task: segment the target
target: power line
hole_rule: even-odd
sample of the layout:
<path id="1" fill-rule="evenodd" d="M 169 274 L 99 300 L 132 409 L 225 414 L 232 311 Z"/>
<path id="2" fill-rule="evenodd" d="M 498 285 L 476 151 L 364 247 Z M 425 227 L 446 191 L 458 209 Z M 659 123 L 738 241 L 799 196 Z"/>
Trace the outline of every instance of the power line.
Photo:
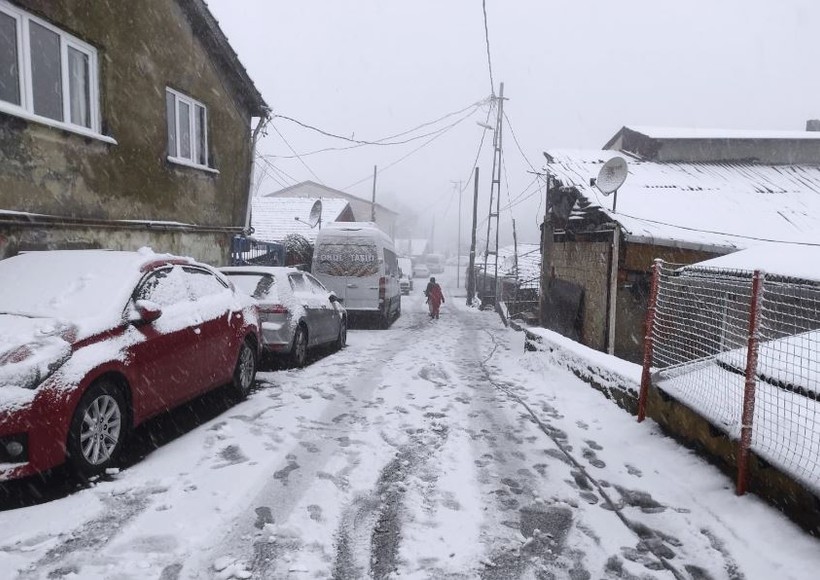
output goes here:
<path id="1" fill-rule="evenodd" d="M 507 124 L 513 137 L 515 143 L 519 152 L 525 161 L 534 172 L 538 173 L 538 172 L 528 158 L 524 152 L 518 140 L 515 132 L 511 124 L 510 120 L 505 110 L 504 114 Z"/>
<path id="2" fill-rule="evenodd" d="M 398 159 L 378 171 L 381 173 L 401 162 L 428 145 L 454 128 L 473 115 L 475 111 L 474 109 L 467 114 L 448 126 L 414 149 Z M 360 180 L 347 186 L 342 188 L 342 192 L 369 180 L 372 179 L 372 175 L 368 175 Z"/>
<path id="3" fill-rule="evenodd" d="M 468 188 L 474 177 L 475 173 L 475 169 L 478 163 L 486 136 L 488 130 L 486 126 L 487 125 L 493 108 L 487 110 L 487 116 L 484 123 L 481 137 L 473 164 L 467 179 L 463 181 L 464 185 L 458 193 L 461 195 Z M 453 191 L 448 202 L 448 206 L 444 213 L 447 213 L 455 197 L 455 191 Z"/>
<path id="4" fill-rule="evenodd" d="M 495 85 L 493 77 L 490 48 L 488 26 L 488 21 L 486 7 L 486 0 L 482 0 L 482 5 L 484 25 L 486 50 L 490 84 L 491 84 L 491 94 L 495 96 Z"/>
<path id="5" fill-rule="evenodd" d="M 323 184 L 322 180 L 318 176 L 307 164 L 297 152 L 293 148 L 278 129 L 272 122 L 270 125 L 276 132 L 287 146 L 299 160 L 306 169 L 316 178 L 319 183 Z"/>
<path id="6" fill-rule="evenodd" d="M 338 148 L 339 149 L 345 149 L 368 145 L 381 146 L 389 146 L 405 144 L 410 142 L 428 137 L 439 131 L 439 130 L 416 136 L 400 141 L 390 141 L 392 140 L 415 132 L 426 127 L 433 125 L 451 117 L 458 115 L 468 110 L 478 108 L 482 106 L 488 102 L 490 98 L 486 98 L 471 104 L 456 111 L 451 112 L 436 119 L 421 124 L 408 130 L 373 141 L 355 139 L 330 132 L 285 115 L 276 114 L 274 117 L 284 119 L 297 124 L 302 127 L 319 133 L 325 136 L 346 141 L 355 144 L 355 147 Z M 333 150 L 337 148 L 329 148 L 325 150 Z"/>

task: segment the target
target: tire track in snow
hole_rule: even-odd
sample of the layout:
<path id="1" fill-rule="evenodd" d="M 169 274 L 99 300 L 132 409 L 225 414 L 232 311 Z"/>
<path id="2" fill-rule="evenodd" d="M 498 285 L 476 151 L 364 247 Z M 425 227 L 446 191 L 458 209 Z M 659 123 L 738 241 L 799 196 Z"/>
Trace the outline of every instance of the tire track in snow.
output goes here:
<path id="1" fill-rule="evenodd" d="M 297 432 L 287 436 L 294 441 L 288 450 L 277 451 L 286 459 L 279 469 L 248 505 L 245 515 L 239 517 L 234 526 L 214 547 L 213 561 L 224 555 L 238 562 L 245 562 L 245 568 L 260 578 L 275 577 L 283 573 L 279 568 L 284 559 L 305 548 L 305 542 L 295 534 L 278 528 L 278 524 L 285 522 L 317 481 L 331 481 L 339 494 L 348 494 L 345 471 L 355 469 L 361 458 L 361 452 L 352 448 L 354 444 L 366 445 L 366 439 L 359 436 L 384 412 L 383 404 L 375 394 L 384 387 L 382 379 L 383 365 L 389 366 L 393 358 L 406 348 L 407 333 L 424 331 L 424 324 L 414 324 L 406 315 L 393 324 L 406 332 L 374 331 L 384 335 L 387 340 L 359 352 L 344 351 L 300 371 L 290 371 L 291 377 L 277 382 L 299 388 L 309 374 L 323 376 L 328 374 L 327 369 L 341 369 L 348 386 L 340 390 L 344 398 L 325 399 L 324 406 L 318 418 L 302 423 Z M 256 510 L 265 507 L 275 525 L 256 527 Z M 334 474 L 322 470 L 328 462 L 346 461 L 347 467 Z M 327 426 L 321 436 L 323 440 L 317 439 L 317 425 Z M 210 563 L 204 560 L 199 567 L 208 568 Z M 328 435 L 336 437 L 328 442 Z"/>

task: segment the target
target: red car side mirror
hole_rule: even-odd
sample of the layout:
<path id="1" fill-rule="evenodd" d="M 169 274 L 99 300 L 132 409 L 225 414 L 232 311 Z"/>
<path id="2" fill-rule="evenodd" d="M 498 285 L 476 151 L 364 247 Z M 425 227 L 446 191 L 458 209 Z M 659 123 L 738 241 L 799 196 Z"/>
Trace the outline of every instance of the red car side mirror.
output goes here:
<path id="1" fill-rule="evenodd" d="M 150 323 L 158 319 L 162 314 L 162 308 L 157 304 L 148 300 L 137 300 L 135 304 L 135 308 L 138 315 L 138 322 L 146 323 Z"/>

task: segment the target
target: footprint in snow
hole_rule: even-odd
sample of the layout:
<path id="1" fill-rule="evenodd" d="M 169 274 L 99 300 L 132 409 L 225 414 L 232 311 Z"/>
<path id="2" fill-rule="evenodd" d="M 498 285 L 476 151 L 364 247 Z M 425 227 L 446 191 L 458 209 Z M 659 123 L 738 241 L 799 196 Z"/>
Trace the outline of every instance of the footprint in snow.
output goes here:
<path id="1" fill-rule="evenodd" d="M 591 465 L 598 468 L 602 468 L 606 467 L 606 463 L 598 458 L 595 452 L 591 449 L 583 449 L 583 457 L 588 460 Z"/>
<path id="2" fill-rule="evenodd" d="M 291 472 L 300 468 L 294 455 L 288 455 L 288 465 L 282 469 L 274 473 L 274 479 L 281 480 L 283 485 L 287 485 L 289 476 Z"/>
<path id="3" fill-rule="evenodd" d="M 266 506 L 261 506 L 254 509 L 257 517 L 254 526 L 258 529 L 264 529 L 266 524 L 273 524 L 274 520 L 271 509 Z"/>
<path id="4" fill-rule="evenodd" d="M 321 507 L 315 504 L 313 504 L 306 507 L 309 514 L 310 519 L 318 522 L 322 521 L 322 511 Z"/>
<path id="5" fill-rule="evenodd" d="M 246 457 L 238 445 L 229 445 L 220 451 L 218 456 L 223 462 L 213 466 L 213 469 L 219 469 L 233 465 L 246 462 L 248 461 L 248 457 Z"/>

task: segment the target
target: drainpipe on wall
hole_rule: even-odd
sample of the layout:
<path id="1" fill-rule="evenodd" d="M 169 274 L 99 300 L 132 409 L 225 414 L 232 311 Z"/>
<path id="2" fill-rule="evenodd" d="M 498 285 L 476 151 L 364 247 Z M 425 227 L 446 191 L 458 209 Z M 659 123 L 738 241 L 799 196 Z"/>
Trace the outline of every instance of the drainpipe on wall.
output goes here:
<path id="1" fill-rule="evenodd" d="M 271 118 L 271 110 L 266 110 L 264 115 L 260 118 L 252 134 L 250 164 L 250 175 L 247 199 L 246 213 L 243 233 L 247 236 L 251 235 L 251 221 L 252 199 L 254 195 L 255 178 L 255 173 L 254 169 L 256 148 L 259 135 Z"/>
<path id="2" fill-rule="evenodd" d="M 607 327 L 608 331 L 607 342 L 607 353 L 614 356 L 615 344 L 615 335 L 617 300 L 617 288 L 619 264 L 620 226 L 616 224 L 613 232 L 608 299 L 608 306 L 609 306 Z"/>

